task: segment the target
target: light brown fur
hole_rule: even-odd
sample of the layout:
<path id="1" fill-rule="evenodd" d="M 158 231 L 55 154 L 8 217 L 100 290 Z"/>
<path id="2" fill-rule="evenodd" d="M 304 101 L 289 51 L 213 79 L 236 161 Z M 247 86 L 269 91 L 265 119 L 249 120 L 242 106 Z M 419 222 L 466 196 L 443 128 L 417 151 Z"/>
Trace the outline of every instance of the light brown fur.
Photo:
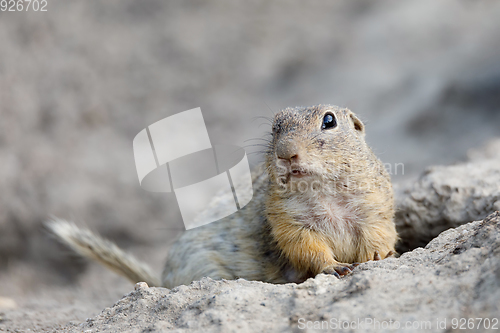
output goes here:
<path id="1" fill-rule="evenodd" d="M 338 276 L 350 273 L 355 264 L 392 255 L 397 236 L 393 220 L 393 196 L 390 178 L 382 164 L 374 155 L 364 140 L 364 124 L 349 110 L 327 105 L 305 108 L 288 108 L 274 116 L 272 138 L 269 144 L 265 164 L 253 172 L 254 199 L 245 207 L 231 216 L 210 224 L 186 231 L 170 249 L 162 277 L 162 285 L 169 288 L 181 284 L 188 284 L 205 276 L 220 279 L 242 278 L 276 283 L 301 282 L 322 272 Z M 59 221 L 49 225 L 54 233 L 80 253 L 89 254 L 78 249 L 78 233 L 70 235 L 61 231 L 64 223 Z M 208 216 L 232 199 L 232 193 L 217 197 L 206 212 Z M 325 129 L 321 128 L 326 113 L 335 117 L 337 126 Z M 129 267 L 121 273 L 137 283 L 138 271 L 131 275 Z M 95 253 L 91 256 L 109 266 L 109 261 L 99 260 L 100 253 Z M 149 283 L 157 284 L 156 280 L 149 278 Z M 105 246 L 96 246 L 101 252 Z M 119 263 L 112 266 L 115 271 Z"/>

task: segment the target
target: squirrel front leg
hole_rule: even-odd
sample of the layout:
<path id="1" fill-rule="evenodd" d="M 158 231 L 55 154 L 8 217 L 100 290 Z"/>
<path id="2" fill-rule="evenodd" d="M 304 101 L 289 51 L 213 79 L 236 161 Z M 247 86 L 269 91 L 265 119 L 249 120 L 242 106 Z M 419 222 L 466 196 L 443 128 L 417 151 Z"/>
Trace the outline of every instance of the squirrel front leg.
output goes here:
<path id="1" fill-rule="evenodd" d="M 272 229 L 273 236 L 276 241 L 281 252 L 298 271 L 303 272 L 311 272 L 314 276 L 320 273 L 331 274 L 339 277 L 350 273 L 357 264 L 339 263 L 334 257 L 331 249 L 324 240 L 322 235 L 301 225 L 284 222 L 279 222 L 274 225 Z"/>

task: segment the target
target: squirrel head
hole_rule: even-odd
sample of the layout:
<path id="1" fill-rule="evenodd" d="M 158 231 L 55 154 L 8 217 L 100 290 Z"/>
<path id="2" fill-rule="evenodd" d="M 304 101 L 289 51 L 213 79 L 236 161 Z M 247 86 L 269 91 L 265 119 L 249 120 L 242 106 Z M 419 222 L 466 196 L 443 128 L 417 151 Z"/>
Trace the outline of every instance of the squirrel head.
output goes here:
<path id="1" fill-rule="evenodd" d="M 282 186 L 294 181 L 311 182 L 309 181 L 341 180 L 363 169 L 363 165 L 370 162 L 371 152 L 365 142 L 365 130 L 364 125 L 353 112 L 347 109 L 329 105 L 320 105 L 306 108 L 287 108 L 275 115 L 272 127 L 272 138 L 269 150 L 266 155 L 266 165 L 271 181 Z"/>

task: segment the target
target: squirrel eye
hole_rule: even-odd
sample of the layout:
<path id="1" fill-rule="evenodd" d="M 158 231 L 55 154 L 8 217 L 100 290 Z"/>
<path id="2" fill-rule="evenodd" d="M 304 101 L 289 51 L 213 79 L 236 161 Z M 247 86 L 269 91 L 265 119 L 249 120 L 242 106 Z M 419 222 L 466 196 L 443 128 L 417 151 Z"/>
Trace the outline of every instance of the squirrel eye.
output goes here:
<path id="1" fill-rule="evenodd" d="M 333 114 L 329 113 L 325 115 L 323 119 L 322 129 L 328 129 L 336 127 L 337 123 L 335 118 Z"/>

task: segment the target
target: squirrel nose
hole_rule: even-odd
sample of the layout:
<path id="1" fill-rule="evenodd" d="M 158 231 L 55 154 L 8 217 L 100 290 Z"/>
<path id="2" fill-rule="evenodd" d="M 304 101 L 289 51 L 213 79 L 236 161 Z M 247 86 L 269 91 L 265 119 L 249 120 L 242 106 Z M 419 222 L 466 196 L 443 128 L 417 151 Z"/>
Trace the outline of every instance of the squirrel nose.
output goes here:
<path id="1" fill-rule="evenodd" d="M 297 160 L 299 156 L 299 149 L 297 145 L 295 143 L 291 142 L 280 142 L 277 146 L 276 153 L 278 158 L 291 161 Z"/>

